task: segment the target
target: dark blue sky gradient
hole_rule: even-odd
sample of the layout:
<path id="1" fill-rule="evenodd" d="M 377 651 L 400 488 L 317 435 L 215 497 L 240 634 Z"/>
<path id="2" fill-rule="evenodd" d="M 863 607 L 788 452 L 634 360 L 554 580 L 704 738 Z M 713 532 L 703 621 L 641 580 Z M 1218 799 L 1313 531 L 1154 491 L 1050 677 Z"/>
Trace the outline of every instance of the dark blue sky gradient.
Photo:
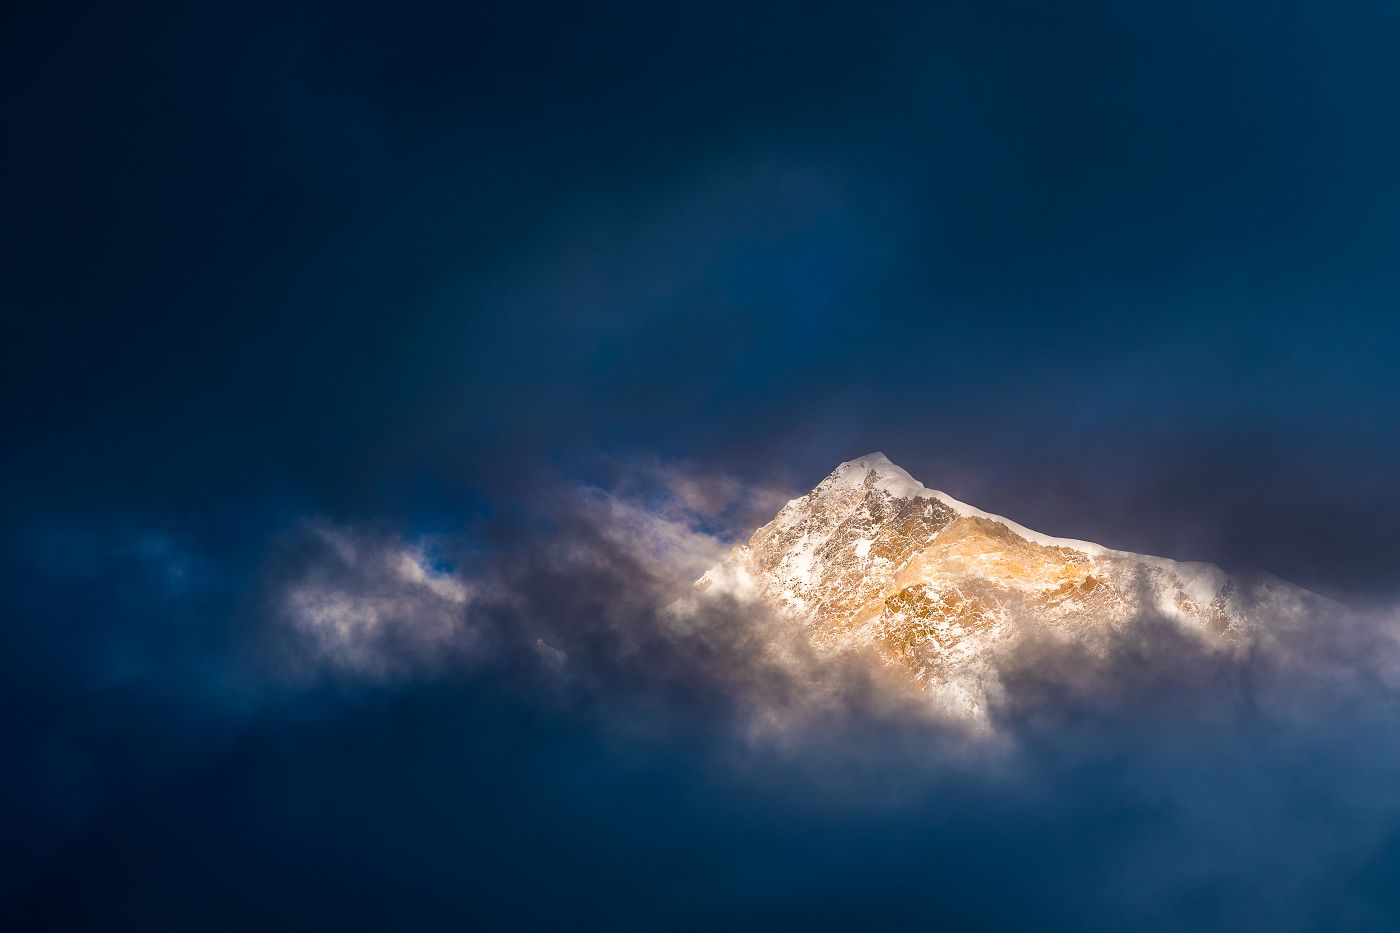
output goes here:
<path id="1" fill-rule="evenodd" d="M 592 450 L 682 456 L 805 487 L 837 461 L 878 447 L 926 481 L 1033 524 L 1136 548 L 1263 567 L 1330 591 L 1393 590 L 1397 385 L 1395 303 L 1397 75 L 1388 58 L 1396 16 L 1383 5 L 1268 5 L 953 5 L 861 12 L 835 6 L 743 4 L 689 11 L 632 9 L 384 10 L 356 7 L 62 12 L 22 25 L 25 42 L 8 64 L 17 179 L 7 197 L 14 333 L 7 370 L 21 493 L 30 502 L 193 512 L 278 501 L 327 511 L 437 511 L 520 492 L 521 474 L 542 461 L 570 471 Z"/>
<path id="2" fill-rule="evenodd" d="M 694 830 L 709 806 L 753 834 L 773 833 L 779 862 L 839 837 L 900 867 L 928 834 L 976 835 L 935 815 L 867 825 L 855 817 L 760 816 L 731 789 L 697 788 L 687 753 L 670 746 L 626 751 L 481 686 L 353 702 L 322 696 L 249 715 L 234 684 L 258 649 L 258 587 L 281 539 L 304 518 L 464 536 L 471 554 L 525 534 L 546 491 L 580 478 L 608 483 L 634 457 L 684 461 L 759 484 L 808 489 L 838 462 L 880 448 L 926 483 L 1040 530 L 1173 557 L 1264 569 L 1359 607 L 1400 596 L 1400 173 L 1400 10 L 1390 3 L 1188 3 L 954 3 L 460 4 L 53 5 L 4 13 L 0 92 L 9 143 L 0 202 L 4 499 L 0 671 L 9 699 L 3 735 L 18 768 L 7 796 L 26 852 L 6 857 L 0 897 L 24 894 L 29 912 L 72 882 L 128 906 L 131 927 L 189 929 L 207 874 L 181 878 L 180 911 L 156 916 L 162 892 L 108 871 L 135 825 L 150 829 L 127 871 L 170 869 L 194 834 L 229 899 L 245 884 L 267 893 L 305 858 L 310 892 L 267 896 L 310 926 L 344 879 L 373 877 L 370 867 L 327 863 L 358 818 L 386 846 L 373 861 L 435 866 L 426 877 L 394 876 L 340 920 L 390 927 L 398 903 L 406 925 L 433 929 L 470 916 L 452 857 L 477 824 L 457 812 L 451 841 L 429 827 L 452 789 L 380 766 L 399 735 L 425 771 L 467 709 L 483 710 L 477 750 L 451 749 L 443 766 L 485 804 L 529 810 L 507 775 L 527 773 L 542 807 L 593 815 L 560 824 L 549 859 L 522 841 L 501 863 L 542 877 L 516 894 L 563 890 L 588 922 L 642 925 L 649 904 L 673 919 L 696 896 L 772 922 L 800 886 L 789 878 L 759 897 L 743 877 L 669 887 L 619 920 L 615 874 L 636 868 L 620 843 L 589 876 L 580 841 L 613 830 L 647 850 L 665 799 L 695 794 Z M 1030 831 L 1020 868 L 1055 925 L 1110 928 L 1133 903 L 1048 900 L 1072 882 L 1048 854 L 1088 804 L 1068 797 Z M 1393 834 L 1381 861 L 1317 883 L 1384 928 L 1396 906 L 1371 874 L 1395 864 Z M 1158 817 L 1132 812 L 1083 843 L 1086 860 L 1105 860 Z M 1204 882 L 1169 918 L 1230 926 L 1229 898 Z M 715 871 L 746 843 L 713 834 L 670 872 Z M 231 817 L 274 798 L 308 818 L 293 833 Z M 988 914 L 948 915 L 954 928 L 1014 926 L 1027 918 L 1004 904 Z M 599 775 L 605 790 L 562 790 L 543 761 Z M 950 872 L 972 890 L 998 868 L 995 847 Z M 483 818 L 482 837 L 500 846 L 541 832 Z M 868 899 L 852 892 L 828 918 L 858 916 Z M 623 762 L 631 754 L 664 772 L 656 785 Z M 841 854 L 829 854 L 812 877 L 843 878 Z M 459 867 L 492 878 L 491 858 L 476 851 Z M 309 802 L 323 782 L 365 766 L 326 798 Z M 378 810 L 378 782 L 413 812 Z M 1016 848 L 1015 829 L 994 813 L 995 837 Z M 536 903 L 538 928 L 569 927 Z M 359 702 L 375 707 L 363 734 L 354 731 Z M 503 925 L 508 898 L 481 915 Z M 238 873 L 268 856 L 279 871 Z"/>

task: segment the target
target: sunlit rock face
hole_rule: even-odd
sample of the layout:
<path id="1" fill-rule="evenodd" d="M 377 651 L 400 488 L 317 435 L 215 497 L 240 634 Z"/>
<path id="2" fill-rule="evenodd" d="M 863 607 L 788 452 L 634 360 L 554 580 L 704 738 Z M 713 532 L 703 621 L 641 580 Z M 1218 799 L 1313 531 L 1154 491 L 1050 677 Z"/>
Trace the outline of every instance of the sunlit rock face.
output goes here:
<path id="1" fill-rule="evenodd" d="M 1174 620 L 1214 649 L 1234 652 L 1252 643 L 1266 611 L 1292 611 L 1309 593 L 1269 577 L 1243 586 L 1216 567 L 1112 550 L 1087 542 L 1047 537 L 925 487 L 882 454 L 875 453 L 842 464 L 807 495 L 794 500 L 698 582 L 700 587 L 765 602 L 807 629 L 815 646 L 830 651 L 870 647 L 892 669 L 960 712 L 980 713 L 996 684 L 994 654 L 1030 629 L 1095 645 L 1107 634 L 1149 614 Z"/>

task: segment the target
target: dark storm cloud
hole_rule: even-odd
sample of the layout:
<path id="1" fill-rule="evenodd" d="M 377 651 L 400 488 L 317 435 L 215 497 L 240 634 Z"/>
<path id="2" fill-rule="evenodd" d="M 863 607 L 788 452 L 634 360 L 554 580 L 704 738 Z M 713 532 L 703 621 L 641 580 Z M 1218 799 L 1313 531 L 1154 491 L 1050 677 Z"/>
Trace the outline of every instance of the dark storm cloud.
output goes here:
<path id="1" fill-rule="evenodd" d="M 634 467 L 624 493 L 591 488 L 540 490 L 540 513 L 484 532 L 491 547 L 455 553 L 449 543 L 316 522 L 288 530 L 268 554 L 257 614 L 277 627 L 238 626 L 260 662 L 237 742 L 202 740 L 201 765 L 163 771 L 152 792 L 106 805 L 85 822 L 18 903 L 26 917 L 58 916 L 76 924 L 117 911 L 118 926 L 237 926 L 267 909 L 367 925 L 433 925 L 445 916 L 471 916 L 486 926 L 705 929 L 738 911 L 747 925 L 822 929 L 877 922 L 1095 929 L 1262 926 L 1272 929 L 1385 928 L 1395 908 L 1380 880 L 1394 867 L 1392 814 L 1400 759 L 1382 738 L 1394 730 L 1400 675 L 1394 616 L 1323 613 L 1241 655 L 1213 650 L 1166 619 L 1141 618 L 1094 649 L 1029 637 L 1003 662 L 991 736 L 971 734 L 893 687 L 865 658 L 822 660 L 779 621 L 726 599 L 698 600 L 690 582 L 723 548 L 706 530 L 747 495 L 726 478 L 664 465 Z M 92 879 L 83 900 L 61 905 L 60 889 L 73 874 Z M 142 886 L 149 871 L 165 879 L 157 890 Z M 236 905 L 211 915 L 210 897 Z"/>
<path id="2" fill-rule="evenodd" d="M 1391 359 L 1396 136 L 1390 122 L 1400 89 L 1383 40 L 1397 25 L 1384 8 L 1189 4 L 1057 8 L 1011 3 L 853 9 L 812 5 L 675 9 L 384 11 L 365 6 L 54 17 L 28 24 L 24 49 L 7 61 L 24 185 L 9 191 L 8 239 L 17 257 L 6 303 L 19 327 L 5 367 L 16 437 L 16 493 L 33 502 L 131 507 L 177 521 L 214 509 L 406 514 L 419 522 L 529 492 L 520 466 L 548 459 L 571 470 L 595 451 L 648 450 L 716 462 L 751 480 L 789 469 L 805 482 L 856 450 L 885 449 L 927 483 L 1050 531 L 1233 565 L 1253 563 L 1336 594 L 1393 591 L 1396 440 L 1385 430 L 1400 398 Z"/>
<path id="3" fill-rule="evenodd" d="M 25 925 L 241 929 L 274 915 L 301 926 L 578 928 L 919 926 L 1393 928 L 1395 897 L 1393 605 L 1400 567 L 1396 347 L 1397 14 L 1386 4 L 1004 4 L 757 4 L 452 7 L 334 4 L 37 8 L 11 14 L 0 74 L 10 138 L 1 207 L 4 414 L 2 648 L 7 846 L 0 897 L 24 891 Z M 1365 609 L 1313 625 L 1271 656 L 1220 659 L 1149 619 L 1100 658 L 1037 642 L 1011 658 L 999 720 L 1017 754 L 990 762 L 886 694 L 877 675 L 758 652 L 762 619 L 719 608 L 687 628 L 669 610 L 702 558 L 773 514 L 769 485 L 806 490 L 840 459 L 881 448 L 925 483 L 1037 529 L 1175 557 L 1259 566 Z"/>
<path id="4" fill-rule="evenodd" d="M 1324 929 L 1339 920 L 1359 928 L 1384 928 L 1395 905 L 1376 880 L 1393 868 L 1393 812 L 1400 757 L 1384 743 L 1400 708 L 1400 634 L 1394 612 L 1361 614 L 1319 601 L 1305 619 L 1272 619 L 1266 638 L 1243 654 L 1213 649 L 1166 618 L 1142 617 L 1091 648 L 1031 634 L 1004 659 L 991 717 L 995 734 L 978 736 L 897 692 L 865 659 L 822 660 L 778 621 L 727 600 L 696 600 L 689 581 L 718 554 L 718 542 L 699 530 L 727 499 L 709 495 L 704 511 L 674 490 L 731 488 L 726 481 L 673 469 L 634 472 L 629 495 L 586 490 L 552 499 L 549 533 L 496 541 L 478 602 L 463 612 L 469 646 L 455 666 L 575 718 L 577 728 L 646 756 L 656 800 L 616 772 L 580 793 L 640 801 L 608 822 L 622 841 L 599 843 L 588 821 L 550 811 L 549 839 L 585 839 L 605 866 L 639 846 L 664 866 L 649 893 L 621 896 L 607 867 L 565 883 L 601 888 L 591 922 L 630 927 L 657 923 L 701 930 L 739 908 L 753 925 L 830 928 L 877 921 L 1115 929 L 1128 917 L 1141 929 L 1217 928 Z M 485 910 L 546 927 L 570 913 L 524 911 L 508 898 L 487 898 Z M 584 865 L 546 842 L 522 862 L 574 874 Z M 424 663 L 404 675 L 418 683 L 442 682 L 442 668 Z M 724 830 L 692 825 L 690 806 L 724 817 Z M 522 827 L 508 820 L 486 831 L 510 837 Z"/>

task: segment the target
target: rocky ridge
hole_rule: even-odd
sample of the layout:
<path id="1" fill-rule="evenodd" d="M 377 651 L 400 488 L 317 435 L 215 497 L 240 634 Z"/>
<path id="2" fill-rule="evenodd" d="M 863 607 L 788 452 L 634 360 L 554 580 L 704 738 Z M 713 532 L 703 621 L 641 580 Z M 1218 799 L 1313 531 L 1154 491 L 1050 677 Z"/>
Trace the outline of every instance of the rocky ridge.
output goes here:
<path id="1" fill-rule="evenodd" d="M 843 463 L 807 495 L 788 502 L 778 515 L 697 582 L 700 588 L 764 602 L 807 630 L 813 643 L 824 651 L 872 648 L 888 666 L 957 709 L 979 715 L 996 684 L 995 655 L 1031 629 L 1090 643 L 1149 614 L 1172 619 L 1216 650 L 1237 651 L 1250 645 L 1268 615 L 1291 611 L 1312 594 L 1269 576 L 1245 583 L 1208 564 L 1183 562 L 1110 549 L 1088 542 L 1046 536 L 925 487 L 879 452 Z"/>

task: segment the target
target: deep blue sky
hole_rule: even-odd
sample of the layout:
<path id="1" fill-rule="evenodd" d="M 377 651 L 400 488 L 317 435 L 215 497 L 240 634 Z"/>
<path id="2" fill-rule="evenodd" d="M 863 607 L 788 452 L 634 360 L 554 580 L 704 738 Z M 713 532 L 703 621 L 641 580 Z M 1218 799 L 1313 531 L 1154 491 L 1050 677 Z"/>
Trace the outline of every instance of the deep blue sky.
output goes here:
<path id="1" fill-rule="evenodd" d="M 1400 78 L 1389 54 L 1400 23 L 1387 4 L 1073 4 L 918 4 L 913 6 L 737 5 L 377 9 L 363 6 L 54 10 L 15 22 L 5 81 L 13 163 L 6 197 L 7 404 L 17 493 L 25 508 L 86 514 L 99 507 L 191 525 L 213 510 L 256 511 L 275 501 L 318 510 L 435 513 L 518 491 L 523 471 L 541 462 L 571 470 L 593 451 L 679 456 L 807 488 L 837 461 L 880 448 L 927 482 L 1034 525 L 1144 550 L 1258 566 L 1330 591 L 1394 589 L 1397 437 L 1396 300 Z"/>
<path id="2" fill-rule="evenodd" d="M 1353 604 L 1370 605 L 1400 593 L 1400 264 L 1400 13 L 1392 3 L 1184 3 L 664 4 L 418 4 L 52 5 L 6 12 L 0 71 L 7 170 L 0 191 L 4 388 L 5 672 L 14 709 L 5 733 L 16 758 L 55 755 L 15 782 L 45 859 L 54 827 L 98 826 L 72 857 L 97 875 L 112 834 L 144 821 L 159 779 L 193 812 L 210 773 L 221 804 L 275 795 L 253 764 L 296 744 L 292 800 L 358 753 L 340 724 L 303 746 L 282 719 L 237 745 L 226 773 L 194 751 L 148 775 L 133 748 L 199 745 L 189 736 L 240 727 L 168 715 L 222 650 L 235 651 L 270 544 L 303 518 L 378 523 L 407 533 L 464 531 L 521 514 L 562 481 L 605 481 L 632 458 L 676 459 L 757 483 L 809 488 L 837 462 L 880 448 L 924 482 L 1035 528 L 1142 551 L 1265 569 Z M 491 718 L 482 742 L 562 756 L 557 723 L 523 725 L 523 749 Z M 123 665 L 161 673 L 116 698 L 93 685 Z M 405 699 L 428 736 L 462 697 Z M 1055 829 L 1042 827 L 1026 858 L 1047 864 Z M 102 818 L 111 786 L 137 800 Z M 593 805 L 626 799 L 633 773 Z M 179 588 L 149 576 L 179 563 Z M 394 732 L 377 719 L 366 743 Z M 796 829 L 777 848 L 807 846 Z"/>

